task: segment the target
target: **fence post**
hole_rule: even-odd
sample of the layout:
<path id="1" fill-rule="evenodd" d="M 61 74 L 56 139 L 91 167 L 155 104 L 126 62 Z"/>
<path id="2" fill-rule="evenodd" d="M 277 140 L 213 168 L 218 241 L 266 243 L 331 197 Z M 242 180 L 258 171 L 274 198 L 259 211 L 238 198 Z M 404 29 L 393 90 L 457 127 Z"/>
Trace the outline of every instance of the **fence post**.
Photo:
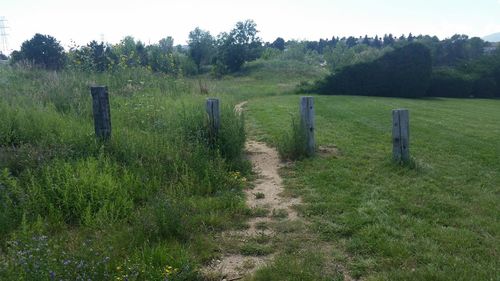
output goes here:
<path id="1" fill-rule="evenodd" d="M 300 108 L 301 121 L 301 125 L 305 132 L 306 138 L 306 150 L 308 155 L 310 156 L 314 155 L 315 151 L 315 139 L 314 135 L 315 131 L 315 120 L 314 106 L 313 97 L 308 96 L 306 97 L 301 97 Z"/>
<path id="2" fill-rule="evenodd" d="M 108 90 L 106 86 L 91 86 L 91 93 L 93 101 L 93 113 L 95 130 L 96 138 L 103 140 L 109 140 L 111 137 L 111 120 L 110 111 Z"/>
<path id="3" fill-rule="evenodd" d="M 409 162 L 410 158 L 409 145 L 409 111 L 406 109 L 397 109 L 392 111 L 393 123 L 393 159 L 397 162 Z"/>
<path id="4" fill-rule="evenodd" d="M 206 111 L 208 115 L 209 133 L 210 141 L 211 141 L 213 145 L 218 134 L 220 127 L 220 116 L 219 99 L 215 98 L 208 98 L 206 101 Z"/>

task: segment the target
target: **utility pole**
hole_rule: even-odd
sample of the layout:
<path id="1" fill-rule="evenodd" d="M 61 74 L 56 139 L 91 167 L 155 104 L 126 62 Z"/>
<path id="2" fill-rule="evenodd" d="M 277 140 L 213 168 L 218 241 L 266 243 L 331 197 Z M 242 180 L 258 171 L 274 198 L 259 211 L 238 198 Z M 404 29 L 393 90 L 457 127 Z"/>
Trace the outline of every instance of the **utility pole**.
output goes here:
<path id="1" fill-rule="evenodd" d="M 8 40 L 8 34 L 7 32 L 8 26 L 6 25 L 7 21 L 4 16 L 0 16 L 0 52 L 6 55 L 9 53 Z"/>

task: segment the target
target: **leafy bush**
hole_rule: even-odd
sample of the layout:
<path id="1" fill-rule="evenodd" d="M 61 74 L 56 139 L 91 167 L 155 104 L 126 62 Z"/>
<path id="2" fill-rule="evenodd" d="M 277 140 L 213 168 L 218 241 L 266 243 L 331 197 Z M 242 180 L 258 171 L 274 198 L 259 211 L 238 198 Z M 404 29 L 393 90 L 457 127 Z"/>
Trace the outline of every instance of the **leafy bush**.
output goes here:
<path id="1" fill-rule="evenodd" d="M 429 88 L 427 91 L 427 96 L 432 97 L 460 97 L 464 98 L 471 97 L 472 93 L 473 78 L 458 71 L 453 69 L 447 68 L 439 69 L 433 72 L 432 77 Z"/>
<path id="2" fill-rule="evenodd" d="M 402 97 L 420 97 L 425 96 L 430 81 L 432 64 L 430 52 L 428 48 L 418 43 L 413 43 L 394 50 L 386 54 L 373 62 L 363 63 L 345 67 L 337 73 L 329 76 L 325 79 L 318 82 L 316 86 L 312 90 L 324 94 L 357 95 L 379 96 Z"/>
<path id="3" fill-rule="evenodd" d="M 496 96 L 500 93 L 500 88 L 497 84 L 494 78 L 490 77 L 484 77 L 486 78 L 481 78 L 475 81 L 472 88 L 472 94 L 474 97 L 483 98 L 492 98 Z"/>

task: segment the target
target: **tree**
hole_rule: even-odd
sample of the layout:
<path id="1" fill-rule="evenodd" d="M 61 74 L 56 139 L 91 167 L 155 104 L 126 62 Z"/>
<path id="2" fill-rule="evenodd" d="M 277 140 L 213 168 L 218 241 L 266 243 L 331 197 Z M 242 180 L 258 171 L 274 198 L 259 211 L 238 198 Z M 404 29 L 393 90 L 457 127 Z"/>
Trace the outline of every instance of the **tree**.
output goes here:
<path id="1" fill-rule="evenodd" d="M 247 61 L 255 60 L 259 57 L 262 51 L 262 41 L 257 35 L 258 31 L 255 22 L 252 20 L 245 20 L 247 21 L 237 23 L 234 29 L 227 33 L 221 33 L 218 37 L 217 41 L 218 49 L 217 60 L 219 71 L 225 71 L 234 72 L 240 70 L 242 65 Z"/>
<path id="2" fill-rule="evenodd" d="M 378 36 L 379 35 L 376 35 L 373 41 L 372 46 L 376 48 L 380 48 L 382 47 L 382 43 Z"/>
<path id="3" fill-rule="evenodd" d="M 0 53 L 0 60 L 6 60 L 9 58 L 1 52 Z"/>
<path id="4" fill-rule="evenodd" d="M 364 44 L 368 46 L 372 45 L 371 44 L 371 41 L 369 37 L 368 39 L 368 37 L 366 34 L 362 41 L 362 44 Z"/>
<path id="5" fill-rule="evenodd" d="M 174 40 L 171 36 L 167 36 L 167 37 L 160 40 L 158 44 L 159 44 L 160 49 L 165 53 L 173 53 L 174 49 Z"/>
<path id="6" fill-rule="evenodd" d="M 55 38 L 49 35 L 43 35 L 36 33 L 33 38 L 24 42 L 23 43 L 20 51 L 15 53 L 12 57 L 12 62 L 14 63 L 22 60 L 31 61 L 34 65 L 51 70 L 59 70 L 64 67 L 66 58 L 63 48 Z"/>
<path id="7" fill-rule="evenodd" d="M 285 42 L 283 38 L 279 37 L 269 46 L 271 47 L 279 50 L 282 51 L 285 49 Z"/>
<path id="8" fill-rule="evenodd" d="M 390 35 L 384 35 L 383 42 L 383 46 L 385 47 L 394 45 L 395 41 L 395 40 L 392 34 L 388 34 Z"/>
<path id="9" fill-rule="evenodd" d="M 351 36 L 346 39 L 346 44 L 348 48 L 351 48 L 355 46 L 356 44 L 357 46 L 358 41 L 355 37 Z"/>
<path id="10" fill-rule="evenodd" d="M 412 34 L 413 33 L 409 33 L 408 37 L 407 38 L 408 43 L 409 42 L 413 42 L 415 38 Z"/>
<path id="11" fill-rule="evenodd" d="M 195 63 L 199 72 L 202 64 L 208 64 L 211 60 L 213 56 L 215 50 L 214 45 L 214 39 L 211 34 L 207 31 L 202 30 L 197 27 L 189 33 L 189 38 L 188 42 L 189 48 L 189 54 Z"/>

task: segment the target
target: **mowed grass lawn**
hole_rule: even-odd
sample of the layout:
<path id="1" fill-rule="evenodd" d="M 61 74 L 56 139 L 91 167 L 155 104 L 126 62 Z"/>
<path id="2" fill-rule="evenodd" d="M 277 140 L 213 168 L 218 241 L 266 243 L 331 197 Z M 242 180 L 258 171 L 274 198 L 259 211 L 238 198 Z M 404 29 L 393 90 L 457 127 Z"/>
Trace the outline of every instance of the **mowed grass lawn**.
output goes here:
<path id="1" fill-rule="evenodd" d="M 430 99 L 405 99 L 339 96 L 315 96 L 317 144 L 321 146 L 335 145 L 340 151 L 339 155 L 321 156 L 300 161 L 282 171 L 287 189 L 303 196 L 305 203 L 301 209 L 302 215 L 313 222 L 311 226 L 321 239 L 330 243 L 341 255 L 326 257 L 336 260 L 347 268 L 351 276 L 368 280 L 500 280 L 500 100 Z M 290 130 L 292 115 L 297 114 L 300 95 L 286 95 L 249 100 L 246 114 L 254 135 L 275 145 L 285 132 Z M 414 167 L 401 167 L 391 162 L 391 109 L 406 108 L 410 110 L 410 148 L 414 163 Z"/>

